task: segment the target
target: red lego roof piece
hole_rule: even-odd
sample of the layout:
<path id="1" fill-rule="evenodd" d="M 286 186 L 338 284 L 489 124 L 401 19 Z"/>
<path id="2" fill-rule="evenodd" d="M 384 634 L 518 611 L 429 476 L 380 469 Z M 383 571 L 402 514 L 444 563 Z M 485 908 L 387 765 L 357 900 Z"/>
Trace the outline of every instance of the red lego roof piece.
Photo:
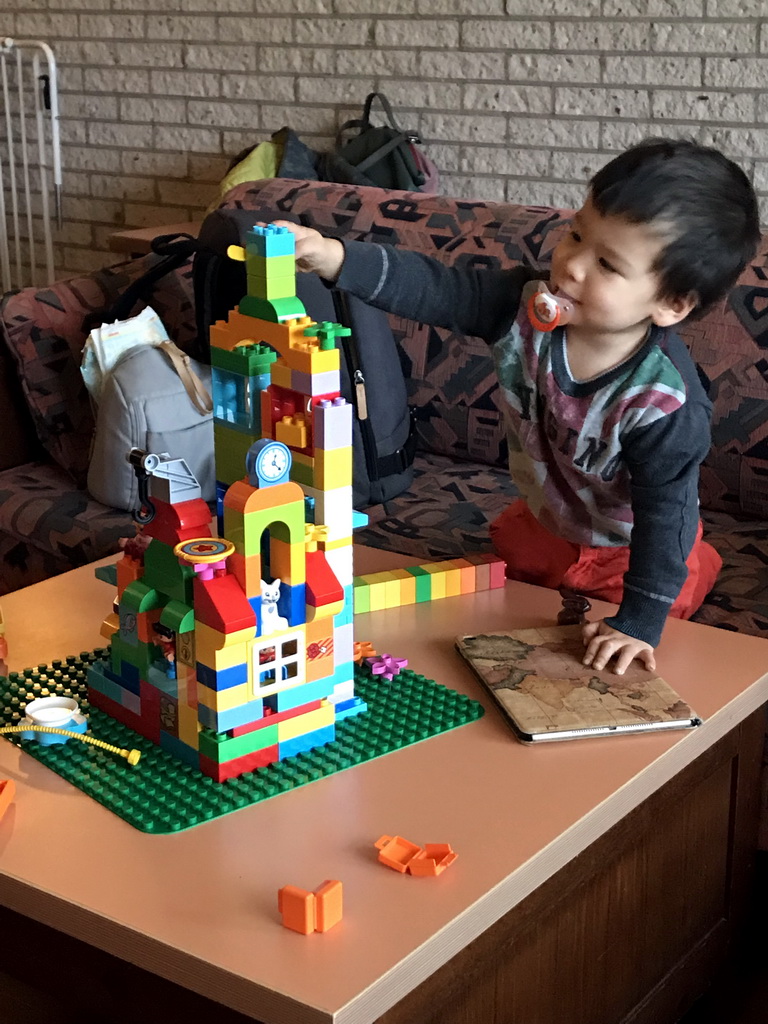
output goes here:
<path id="1" fill-rule="evenodd" d="M 341 601 L 344 596 L 342 587 L 330 566 L 323 551 L 318 550 L 306 553 L 306 603 L 315 608 Z"/>
<path id="2" fill-rule="evenodd" d="M 206 502 L 198 498 L 172 505 L 161 500 L 152 498 L 156 511 L 154 519 L 144 527 L 144 533 L 173 547 L 184 540 L 210 536 L 211 513 Z"/>
<path id="3" fill-rule="evenodd" d="M 248 628 L 256 629 L 256 615 L 234 575 L 228 574 L 206 580 L 195 578 L 193 585 L 195 620 L 204 624 L 225 634 Z"/>

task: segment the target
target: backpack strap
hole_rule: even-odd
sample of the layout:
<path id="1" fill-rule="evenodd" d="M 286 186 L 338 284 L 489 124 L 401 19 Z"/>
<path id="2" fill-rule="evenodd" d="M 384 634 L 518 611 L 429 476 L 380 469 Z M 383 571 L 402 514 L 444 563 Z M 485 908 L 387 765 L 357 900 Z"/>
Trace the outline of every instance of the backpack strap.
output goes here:
<path id="1" fill-rule="evenodd" d="M 202 417 L 211 413 L 213 408 L 212 399 L 205 386 L 190 365 L 190 358 L 172 342 L 168 341 L 156 346 L 163 351 L 169 359 L 177 373 L 192 403 Z"/>
<path id="2" fill-rule="evenodd" d="M 103 323 L 114 323 L 115 321 L 128 319 L 136 303 L 147 296 L 156 282 L 172 271 L 183 265 L 198 248 L 197 240 L 190 234 L 181 233 L 159 236 L 152 241 L 152 251 L 162 257 L 143 274 L 129 285 L 112 306 L 102 316 Z"/>
<path id="3" fill-rule="evenodd" d="M 370 127 L 370 115 L 373 102 L 378 99 L 391 127 L 397 131 L 403 132 L 396 120 L 390 103 L 385 95 L 380 92 L 370 92 L 366 98 L 364 106 L 363 117 L 363 123 L 364 127 Z"/>

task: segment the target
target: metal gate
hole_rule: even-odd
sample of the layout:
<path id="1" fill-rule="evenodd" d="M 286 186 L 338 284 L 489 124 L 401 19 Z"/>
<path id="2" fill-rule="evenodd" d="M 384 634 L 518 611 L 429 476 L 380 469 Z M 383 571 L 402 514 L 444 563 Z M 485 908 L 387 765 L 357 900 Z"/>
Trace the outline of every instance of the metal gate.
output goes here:
<path id="1" fill-rule="evenodd" d="M 61 192 L 62 182 L 56 66 L 53 50 L 41 41 L 4 38 L 0 43 L 0 87 L 4 107 L 0 127 L 0 278 L 3 290 L 53 282 L 55 278 L 53 236 L 54 223 L 61 229 Z"/>

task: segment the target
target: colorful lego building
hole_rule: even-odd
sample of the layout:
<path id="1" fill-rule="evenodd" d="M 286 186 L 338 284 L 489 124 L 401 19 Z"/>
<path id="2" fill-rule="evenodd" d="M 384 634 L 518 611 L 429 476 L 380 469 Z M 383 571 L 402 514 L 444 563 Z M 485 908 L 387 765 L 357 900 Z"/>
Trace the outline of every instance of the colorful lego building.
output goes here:
<path id="1" fill-rule="evenodd" d="M 210 328 L 219 537 L 210 532 L 210 512 L 184 460 L 134 450 L 130 458 L 152 493 L 143 503 L 141 544 L 130 543 L 117 567 L 118 610 L 104 622 L 110 640 L 110 658 L 89 669 L 89 698 L 93 704 L 219 782 L 333 740 L 338 719 L 365 711 L 365 703 L 355 696 L 353 668 L 353 545 L 352 466 L 352 408 L 340 395 L 340 356 L 335 339 L 345 329 L 334 323 L 313 324 L 295 293 L 294 237 L 288 230 L 271 227 L 250 230 L 245 248 L 229 252 L 247 263 L 248 293 L 229 317 Z"/>

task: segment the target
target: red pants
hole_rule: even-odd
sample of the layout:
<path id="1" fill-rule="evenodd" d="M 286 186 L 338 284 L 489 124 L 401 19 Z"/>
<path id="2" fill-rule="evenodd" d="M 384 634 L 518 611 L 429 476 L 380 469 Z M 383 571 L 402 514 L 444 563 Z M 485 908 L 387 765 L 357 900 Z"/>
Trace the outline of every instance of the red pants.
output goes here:
<path id="1" fill-rule="evenodd" d="M 597 547 L 581 546 L 558 537 L 543 527 L 533 515 L 524 501 L 519 499 L 511 504 L 489 527 L 495 551 L 507 564 L 506 577 L 554 589 L 565 585 L 585 596 L 620 604 L 623 594 L 623 578 L 629 563 L 629 546 Z M 688 577 L 669 613 L 673 617 L 687 619 L 697 610 L 712 587 L 722 566 L 722 560 L 713 547 L 702 540 L 702 527 L 700 522 L 696 539 L 687 561 Z"/>

